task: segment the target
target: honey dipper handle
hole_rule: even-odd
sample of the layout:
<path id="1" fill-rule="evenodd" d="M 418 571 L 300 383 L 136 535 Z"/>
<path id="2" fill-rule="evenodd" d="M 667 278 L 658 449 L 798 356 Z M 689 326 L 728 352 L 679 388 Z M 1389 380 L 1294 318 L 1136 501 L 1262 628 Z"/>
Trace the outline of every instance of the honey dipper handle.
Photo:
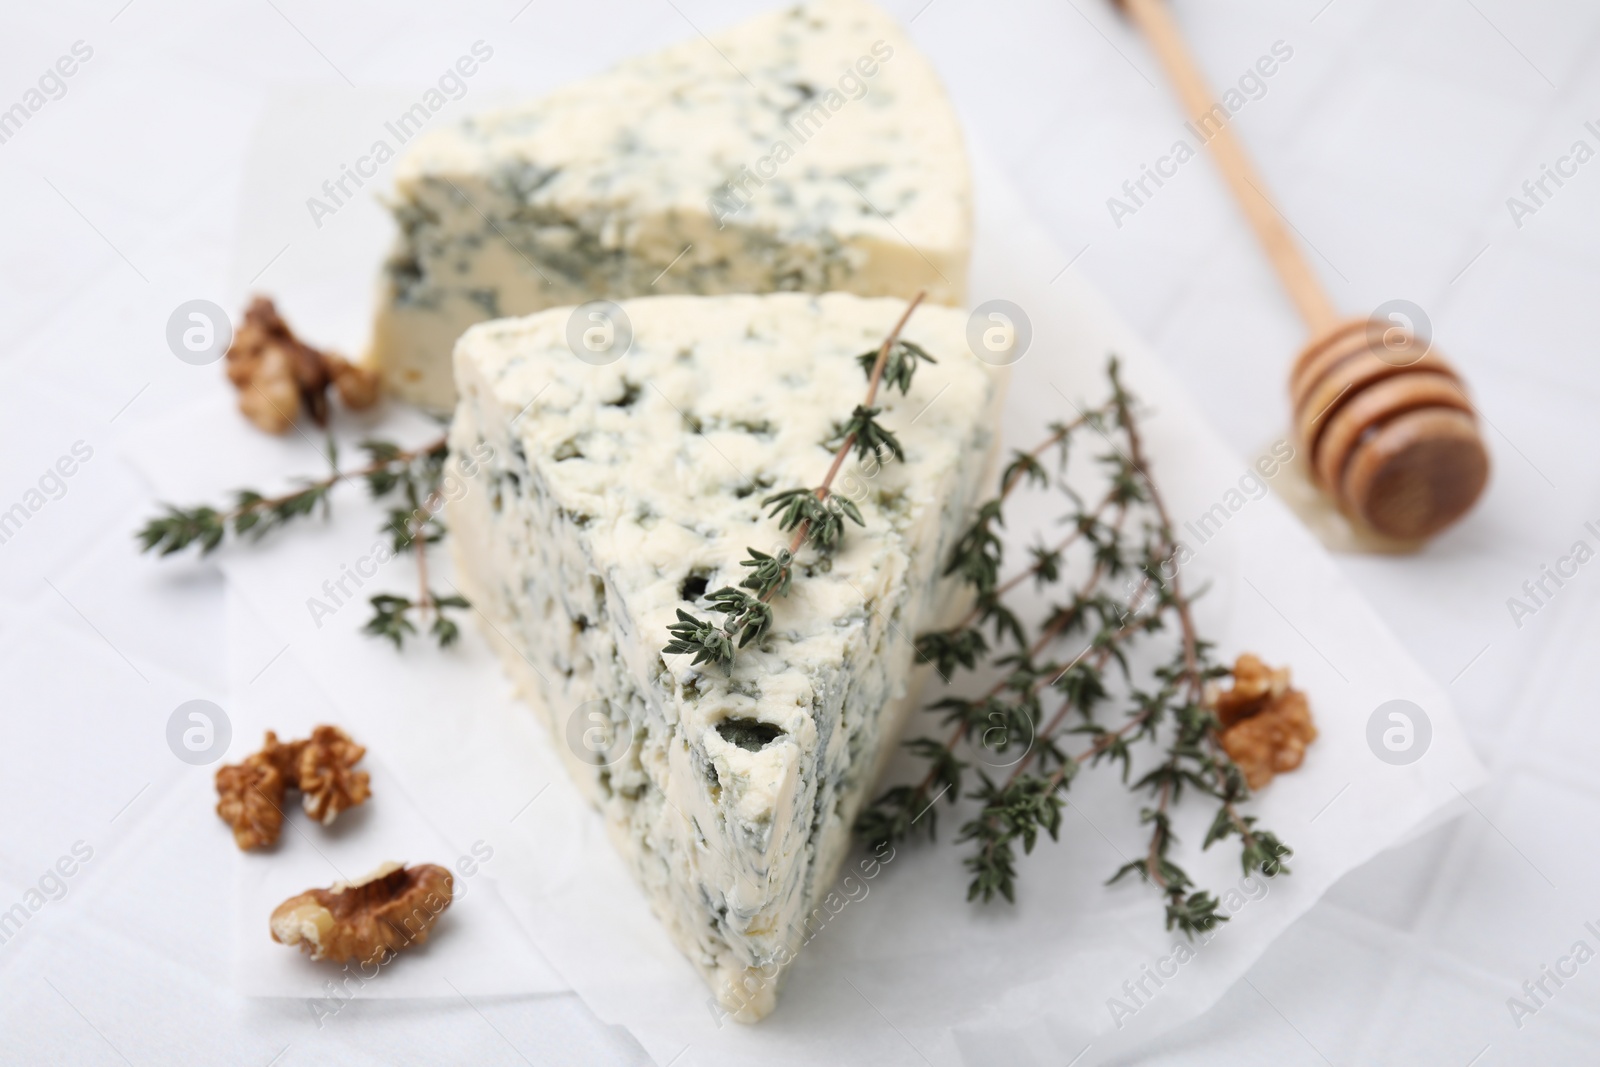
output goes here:
<path id="1" fill-rule="evenodd" d="M 1319 335 L 1336 325 L 1339 316 L 1284 220 L 1265 193 L 1266 186 L 1236 138 L 1226 111 L 1211 91 L 1188 50 L 1164 0 L 1115 0 L 1141 29 L 1177 91 L 1197 134 L 1207 139 L 1219 167 L 1288 292 L 1313 335 Z"/>

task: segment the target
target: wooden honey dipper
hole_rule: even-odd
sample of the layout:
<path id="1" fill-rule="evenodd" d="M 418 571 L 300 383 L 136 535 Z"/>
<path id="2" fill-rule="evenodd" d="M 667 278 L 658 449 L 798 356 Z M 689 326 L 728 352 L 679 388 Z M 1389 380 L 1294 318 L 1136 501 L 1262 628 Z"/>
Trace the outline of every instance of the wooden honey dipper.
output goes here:
<path id="1" fill-rule="evenodd" d="M 1198 130 L 1216 129 L 1209 141 L 1219 167 L 1312 335 L 1294 363 L 1289 384 L 1295 436 L 1315 483 L 1356 526 L 1399 542 L 1419 543 L 1450 525 L 1472 507 L 1487 483 L 1489 462 L 1473 408 L 1458 373 L 1432 349 L 1429 339 L 1388 318 L 1348 319 L 1340 316 L 1264 190 L 1265 186 L 1225 118 L 1219 124 L 1215 101 L 1167 9 L 1167 0 L 1114 0 L 1144 33 Z"/>

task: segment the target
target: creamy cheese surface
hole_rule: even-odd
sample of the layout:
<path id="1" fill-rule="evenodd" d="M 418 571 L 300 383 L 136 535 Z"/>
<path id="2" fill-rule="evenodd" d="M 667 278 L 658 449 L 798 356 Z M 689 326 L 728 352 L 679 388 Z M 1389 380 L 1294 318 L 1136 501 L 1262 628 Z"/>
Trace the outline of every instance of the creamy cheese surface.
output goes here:
<path id="1" fill-rule="evenodd" d="M 449 356 L 454 341 L 472 323 L 591 299 L 677 293 L 832 291 L 907 297 L 924 288 L 935 303 L 963 302 L 971 238 L 970 181 L 961 133 L 937 76 L 890 16 L 865 0 L 814 0 L 756 18 L 711 39 L 696 38 L 558 91 L 536 102 L 423 134 L 397 163 L 394 214 L 402 232 L 385 270 L 372 354 L 397 396 L 442 410 L 454 403 Z"/>
<path id="2" fill-rule="evenodd" d="M 850 841 L 850 827 L 915 698 L 913 637 L 957 609 L 954 584 L 938 576 L 990 465 L 1005 377 L 967 351 L 964 311 L 923 306 L 904 332 L 939 361 L 919 368 L 910 396 L 880 394 L 881 420 L 903 443 L 905 462 L 844 464 L 834 490 L 858 503 L 866 526 L 848 525 L 841 547 L 826 558 L 802 548 L 791 594 L 775 601 L 775 624 L 763 641 L 740 650 L 732 670 L 661 653 L 679 608 L 713 619 L 704 594 L 741 581 L 749 547 L 771 552 L 789 540 L 760 503 L 771 491 L 816 486 L 829 466 L 836 426 L 864 396 L 866 378 L 855 356 L 876 348 L 906 306 L 902 300 L 780 293 L 768 296 L 656 297 L 622 302 L 634 334 L 630 350 L 612 363 L 591 366 L 568 347 L 570 308 L 475 326 L 455 346 L 460 397 L 450 445 L 476 472 L 448 515 L 464 590 L 488 622 L 486 630 L 584 792 L 594 801 L 661 919 L 729 1013 L 751 1020 L 770 1012 L 782 974 L 817 922 Z"/>

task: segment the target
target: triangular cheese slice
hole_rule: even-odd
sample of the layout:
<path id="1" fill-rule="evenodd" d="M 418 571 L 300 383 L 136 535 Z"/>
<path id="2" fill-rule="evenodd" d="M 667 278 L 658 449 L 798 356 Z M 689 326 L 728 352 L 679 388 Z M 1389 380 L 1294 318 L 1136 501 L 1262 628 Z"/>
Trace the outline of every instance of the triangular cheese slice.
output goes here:
<path id="1" fill-rule="evenodd" d="M 924 305 L 903 334 L 938 359 L 919 368 L 909 395 L 880 394 L 881 421 L 903 444 L 904 462 L 846 462 L 833 488 L 857 504 L 866 525 L 848 524 L 841 546 L 826 559 L 803 547 L 790 594 L 775 601 L 775 622 L 766 639 L 739 650 L 731 670 L 662 652 L 679 608 L 715 620 L 704 594 L 741 581 L 748 547 L 771 553 L 790 539 L 762 507 L 765 494 L 819 484 L 833 456 L 826 444 L 866 391 L 859 354 L 875 349 L 906 307 L 899 299 L 777 293 L 769 296 L 657 297 L 621 302 L 627 351 L 606 363 L 572 339 L 589 324 L 588 309 L 559 309 L 480 325 L 466 332 L 454 353 L 460 394 L 450 445 L 471 477 L 450 503 L 449 521 L 463 586 L 522 692 L 547 720 L 551 741 L 597 806 L 661 920 L 731 1015 L 752 1020 L 770 1011 L 783 971 L 828 914 L 854 821 L 917 695 L 913 638 L 961 609 L 956 584 L 940 574 L 991 464 L 1005 374 L 970 354 L 965 311 Z"/>
<path id="2" fill-rule="evenodd" d="M 448 353 L 470 324 L 600 297 L 788 291 L 835 291 L 907 297 L 924 288 L 934 303 L 964 302 L 971 227 L 968 169 L 959 127 L 933 70 L 889 15 L 864 0 L 817 0 L 752 20 L 709 40 L 696 37 L 520 107 L 418 135 L 396 164 L 395 214 L 401 235 L 385 271 L 372 353 L 393 392 L 404 399 L 446 411 L 454 401 Z"/>

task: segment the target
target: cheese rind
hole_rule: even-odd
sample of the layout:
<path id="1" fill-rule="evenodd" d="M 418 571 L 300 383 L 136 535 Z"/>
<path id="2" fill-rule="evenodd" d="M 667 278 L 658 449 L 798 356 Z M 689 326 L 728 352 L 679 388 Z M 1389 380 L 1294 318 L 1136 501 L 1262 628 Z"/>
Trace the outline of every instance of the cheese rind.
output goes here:
<path id="1" fill-rule="evenodd" d="M 864 0 L 815 0 L 756 18 L 710 40 L 694 39 L 563 89 L 525 107 L 482 116 L 419 136 L 397 163 L 394 212 L 401 234 L 384 272 L 371 353 L 396 396 L 443 411 L 455 402 L 448 353 L 461 332 L 476 322 L 604 297 L 787 291 L 834 291 L 907 297 L 924 288 L 934 303 L 962 303 L 971 244 L 970 187 L 962 136 L 936 75 L 889 15 Z"/>
<path id="2" fill-rule="evenodd" d="M 820 911 L 849 847 L 851 826 L 916 694 L 912 637 L 958 609 L 956 585 L 939 574 L 990 463 L 1005 377 L 967 352 L 965 312 L 937 307 L 919 308 L 904 333 L 939 360 L 919 367 L 910 395 L 880 393 L 881 422 L 900 438 L 904 462 L 846 461 L 833 488 L 858 504 L 866 526 L 848 525 L 841 545 L 828 558 L 802 548 L 790 594 L 774 601 L 775 623 L 764 640 L 739 650 L 731 670 L 661 653 L 678 608 L 714 620 L 703 594 L 742 580 L 748 547 L 772 551 L 789 540 L 760 504 L 770 491 L 817 485 L 832 459 L 827 443 L 866 389 L 857 354 L 876 348 L 906 306 L 901 300 L 781 294 L 768 296 L 660 297 L 622 302 L 634 330 L 631 350 L 611 364 L 591 366 L 567 347 L 568 308 L 479 325 L 466 332 L 454 351 L 460 394 L 450 445 L 473 478 L 451 503 L 449 519 L 462 585 L 528 702 L 540 711 L 575 780 L 598 808 L 657 913 L 729 1014 L 753 1020 L 769 1012 L 784 970 L 827 914 Z"/>

